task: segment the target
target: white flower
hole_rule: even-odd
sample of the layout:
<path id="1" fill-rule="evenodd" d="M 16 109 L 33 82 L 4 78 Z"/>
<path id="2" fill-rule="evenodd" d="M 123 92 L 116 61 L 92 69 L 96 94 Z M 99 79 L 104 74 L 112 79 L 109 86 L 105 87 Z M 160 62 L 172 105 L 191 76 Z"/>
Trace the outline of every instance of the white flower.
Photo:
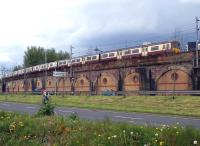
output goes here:
<path id="1" fill-rule="evenodd" d="M 130 132 L 131 135 L 133 135 L 133 132 Z"/>
<path id="2" fill-rule="evenodd" d="M 123 130 L 123 133 L 125 133 L 125 130 Z"/>
<path id="3" fill-rule="evenodd" d="M 108 140 L 110 140 L 110 137 L 108 137 Z"/>
<path id="4" fill-rule="evenodd" d="M 158 134 L 158 133 L 156 133 L 155 135 L 157 138 Z"/>
<path id="5" fill-rule="evenodd" d="M 114 135 L 113 138 L 117 138 L 117 135 Z"/>
<path id="6" fill-rule="evenodd" d="M 197 145 L 197 140 L 194 140 L 193 143 L 195 145 Z"/>
<path id="7" fill-rule="evenodd" d="M 147 144 L 144 144 L 144 146 L 147 146 Z"/>

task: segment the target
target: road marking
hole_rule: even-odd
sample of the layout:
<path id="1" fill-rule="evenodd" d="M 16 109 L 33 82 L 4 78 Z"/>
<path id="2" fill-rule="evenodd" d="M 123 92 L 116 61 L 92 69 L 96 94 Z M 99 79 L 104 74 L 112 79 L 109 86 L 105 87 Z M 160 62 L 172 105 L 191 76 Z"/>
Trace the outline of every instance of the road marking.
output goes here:
<path id="1" fill-rule="evenodd" d="M 60 110 L 57 111 L 67 113 L 73 113 L 73 111 Z"/>
<path id="2" fill-rule="evenodd" d="M 30 109 L 35 109 L 35 107 L 33 107 L 27 106 L 29 107 L 24 107 Z"/>
<path id="3" fill-rule="evenodd" d="M 136 118 L 124 116 L 113 116 L 116 118 L 128 119 L 135 120 L 140 120 L 144 118 Z"/>

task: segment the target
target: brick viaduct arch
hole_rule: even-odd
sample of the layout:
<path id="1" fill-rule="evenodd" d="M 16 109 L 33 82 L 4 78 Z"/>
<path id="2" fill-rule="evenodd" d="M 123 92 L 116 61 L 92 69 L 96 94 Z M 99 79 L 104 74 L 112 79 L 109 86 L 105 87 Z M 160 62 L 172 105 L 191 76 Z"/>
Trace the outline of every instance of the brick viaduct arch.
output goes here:
<path id="1" fill-rule="evenodd" d="M 188 69 L 183 66 L 170 66 L 167 68 L 162 70 L 160 74 L 160 75 L 157 76 L 156 81 L 157 90 L 188 90 L 192 90 L 192 80 L 191 73 L 190 69 Z"/>
<path id="2" fill-rule="evenodd" d="M 138 91 L 140 88 L 140 77 L 139 73 L 135 72 L 130 72 L 126 74 L 124 80 L 124 90 L 127 91 Z"/>
<path id="3" fill-rule="evenodd" d="M 97 87 L 96 89 L 98 94 L 102 93 L 104 91 L 108 90 L 117 91 L 118 87 L 118 81 L 114 76 L 114 75 L 110 73 L 106 73 L 104 72 L 105 73 L 101 73 L 98 78 L 97 81 Z"/>
<path id="4" fill-rule="evenodd" d="M 87 76 L 85 75 L 80 75 L 76 78 L 75 83 L 75 91 L 82 92 L 89 92 L 90 90 L 90 82 Z"/>

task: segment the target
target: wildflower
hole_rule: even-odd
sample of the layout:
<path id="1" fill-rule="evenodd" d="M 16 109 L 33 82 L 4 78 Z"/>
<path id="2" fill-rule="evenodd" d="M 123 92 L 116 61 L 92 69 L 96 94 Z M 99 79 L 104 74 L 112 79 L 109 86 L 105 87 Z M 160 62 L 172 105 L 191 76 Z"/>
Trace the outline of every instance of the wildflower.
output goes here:
<path id="1" fill-rule="evenodd" d="M 117 138 L 117 135 L 114 135 L 111 137 L 116 138 Z"/>
<path id="2" fill-rule="evenodd" d="M 123 130 L 123 133 L 125 133 L 125 130 Z"/>
<path id="3" fill-rule="evenodd" d="M 177 125 L 179 125 L 179 122 L 177 122 Z"/>
<path id="4" fill-rule="evenodd" d="M 99 134 L 98 136 L 100 137 L 102 135 Z"/>
<path id="5" fill-rule="evenodd" d="M 157 139 L 154 141 L 157 142 Z"/>
<path id="6" fill-rule="evenodd" d="M 131 135 L 133 135 L 133 132 L 130 132 Z"/>
<path id="7" fill-rule="evenodd" d="M 158 137 L 158 133 L 156 133 L 155 136 Z"/>
<path id="8" fill-rule="evenodd" d="M 160 141 L 160 146 L 161 146 L 165 143 L 163 141 Z"/>
<path id="9" fill-rule="evenodd" d="M 178 130 L 176 133 L 177 134 L 179 134 Z"/>
<path id="10" fill-rule="evenodd" d="M 177 129 L 176 125 L 174 128 L 175 129 Z"/>
<path id="11" fill-rule="evenodd" d="M 1 116 L 1 120 L 2 119 L 5 117 Z"/>
<path id="12" fill-rule="evenodd" d="M 108 140 L 110 140 L 110 137 L 108 137 Z"/>
<path id="13" fill-rule="evenodd" d="M 193 143 L 195 145 L 197 145 L 197 140 L 194 140 Z"/>

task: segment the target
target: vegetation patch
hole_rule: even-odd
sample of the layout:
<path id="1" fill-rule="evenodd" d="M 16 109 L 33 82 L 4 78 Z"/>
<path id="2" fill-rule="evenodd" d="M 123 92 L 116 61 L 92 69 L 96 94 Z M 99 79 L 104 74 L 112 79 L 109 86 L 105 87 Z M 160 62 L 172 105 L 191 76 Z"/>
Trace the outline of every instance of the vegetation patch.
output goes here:
<path id="1" fill-rule="evenodd" d="M 186 146 L 199 145 L 200 141 L 200 131 L 191 127 L 186 127 L 186 128 L 179 126 L 179 124 L 173 126 L 163 125 L 159 127 L 140 126 L 130 125 L 122 123 L 112 123 L 108 118 L 100 122 L 96 122 L 81 120 L 78 118 L 73 118 L 78 116 L 76 114 L 70 117 L 46 116 L 44 117 L 36 117 L 28 115 L 21 115 L 14 113 L 0 111 L 0 145 L 13 146 L 41 146 L 45 145 L 58 146 Z"/>

